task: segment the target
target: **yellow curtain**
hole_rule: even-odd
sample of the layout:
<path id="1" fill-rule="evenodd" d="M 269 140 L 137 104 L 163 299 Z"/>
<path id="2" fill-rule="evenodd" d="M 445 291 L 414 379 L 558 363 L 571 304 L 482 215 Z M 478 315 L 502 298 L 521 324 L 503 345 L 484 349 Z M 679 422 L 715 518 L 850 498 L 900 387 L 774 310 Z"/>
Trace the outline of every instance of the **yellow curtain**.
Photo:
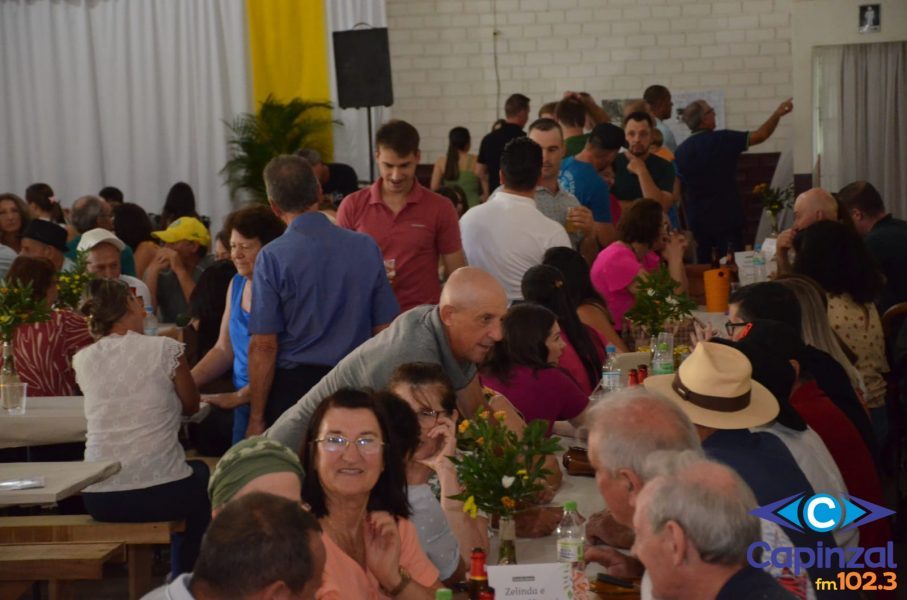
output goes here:
<path id="1" fill-rule="evenodd" d="M 330 86 L 328 72 L 328 59 L 327 30 L 324 0 L 246 0 L 250 56 L 255 108 L 269 95 L 284 101 L 297 97 L 309 101 L 330 101 Z M 325 133 L 312 145 L 323 153 L 326 161 L 330 160 L 332 151 L 332 134 L 330 128 L 326 128 Z M 329 111 L 324 111 L 323 116 L 330 117 Z"/>

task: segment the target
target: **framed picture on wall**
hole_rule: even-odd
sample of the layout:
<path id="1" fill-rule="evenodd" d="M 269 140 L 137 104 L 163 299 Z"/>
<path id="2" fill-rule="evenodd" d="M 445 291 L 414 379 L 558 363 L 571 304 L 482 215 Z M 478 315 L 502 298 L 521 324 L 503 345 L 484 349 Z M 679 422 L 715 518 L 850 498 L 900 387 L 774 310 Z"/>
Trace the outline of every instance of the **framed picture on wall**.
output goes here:
<path id="1" fill-rule="evenodd" d="M 859 33 L 874 33 L 880 31 L 881 17 L 881 4 L 859 5 Z"/>

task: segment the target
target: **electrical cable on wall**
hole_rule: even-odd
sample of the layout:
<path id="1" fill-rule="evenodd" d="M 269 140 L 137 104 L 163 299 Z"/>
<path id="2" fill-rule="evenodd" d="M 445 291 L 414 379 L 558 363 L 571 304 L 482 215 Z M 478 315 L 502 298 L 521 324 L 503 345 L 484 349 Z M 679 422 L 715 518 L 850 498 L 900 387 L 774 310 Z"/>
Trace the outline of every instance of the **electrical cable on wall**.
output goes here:
<path id="1" fill-rule="evenodd" d="M 501 104 L 501 81 L 499 73 L 497 40 L 501 33 L 498 29 L 497 16 L 497 0 L 491 0 L 493 16 L 493 59 L 496 87 L 496 110 L 500 110 Z"/>

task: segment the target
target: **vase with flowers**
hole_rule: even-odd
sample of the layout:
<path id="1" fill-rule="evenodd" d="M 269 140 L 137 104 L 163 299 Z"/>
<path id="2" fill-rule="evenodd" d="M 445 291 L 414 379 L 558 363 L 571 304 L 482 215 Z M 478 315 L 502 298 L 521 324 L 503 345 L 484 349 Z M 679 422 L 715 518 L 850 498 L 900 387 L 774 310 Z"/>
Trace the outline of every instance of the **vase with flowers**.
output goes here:
<path id="1" fill-rule="evenodd" d="M 544 465 L 547 457 L 562 449 L 557 438 L 546 438 L 547 424 L 544 420 L 536 420 L 528 424 L 520 435 L 504 426 L 505 411 L 492 412 L 482 408 L 473 418 L 461 421 L 458 427 L 459 446 L 466 449 L 460 454 L 451 458 L 464 491 L 450 498 L 464 502 L 463 510 L 475 518 L 480 510 L 489 515 L 498 516 L 500 537 L 499 564 L 516 564 L 514 515 L 533 501 L 544 488 L 544 478 L 551 473 Z"/>
<path id="2" fill-rule="evenodd" d="M 753 188 L 753 193 L 759 197 L 762 203 L 764 210 L 769 213 L 771 220 L 771 232 L 770 237 L 776 237 L 779 233 L 778 215 L 783 209 L 791 207 L 794 191 L 793 183 L 783 188 L 775 188 L 771 187 L 766 183 L 760 183 Z"/>
<path id="3" fill-rule="evenodd" d="M 685 320 L 690 318 L 697 305 L 693 299 L 679 288 L 678 284 L 671 276 L 667 268 L 663 265 L 644 277 L 637 277 L 634 305 L 625 315 L 635 331 L 635 347 L 637 351 L 652 350 L 649 340 L 668 329 L 670 325 L 678 325 Z"/>

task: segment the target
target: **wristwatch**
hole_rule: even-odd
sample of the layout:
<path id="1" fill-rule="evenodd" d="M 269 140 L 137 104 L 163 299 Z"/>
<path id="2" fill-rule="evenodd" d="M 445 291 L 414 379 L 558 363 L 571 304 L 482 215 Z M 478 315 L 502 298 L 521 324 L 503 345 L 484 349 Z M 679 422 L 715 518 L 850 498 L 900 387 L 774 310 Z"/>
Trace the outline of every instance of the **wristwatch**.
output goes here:
<path id="1" fill-rule="evenodd" d="M 400 582 L 396 587 L 391 590 L 386 589 L 382 584 L 380 587 L 381 591 L 386 595 L 393 598 L 398 596 L 412 580 L 412 577 L 404 567 L 400 566 L 398 571 L 401 578 Z"/>

